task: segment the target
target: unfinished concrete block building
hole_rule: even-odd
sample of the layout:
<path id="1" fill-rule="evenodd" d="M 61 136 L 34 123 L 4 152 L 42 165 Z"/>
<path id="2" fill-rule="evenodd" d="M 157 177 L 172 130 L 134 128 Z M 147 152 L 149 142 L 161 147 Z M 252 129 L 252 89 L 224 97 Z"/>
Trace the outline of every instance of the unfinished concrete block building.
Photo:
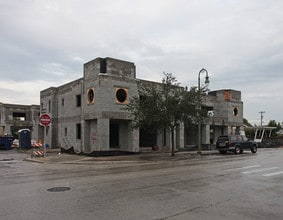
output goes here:
<path id="1" fill-rule="evenodd" d="M 0 103 L 0 136 L 5 135 L 11 135 L 15 138 L 19 137 L 18 136 L 18 131 L 21 129 L 29 129 L 31 132 L 31 137 L 32 139 L 37 141 L 38 140 L 39 130 L 39 114 L 40 110 L 39 105 L 26 105 L 8 104 Z M 41 136 L 43 135 L 42 133 Z"/>
<path id="2" fill-rule="evenodd" d="M 153 134 L 149 135 L 140 129 L 132 129 L 132 117 L 130 113 L 123 108 L 128 104 L 132 97 L 138 96 L 138 87 L 145 83 L 150 83 L 147 81 L 136 79 L 136 69 L 134 63 L 110 58 L 98 58 L 84 64 L 84 70 L 83 77 L 67 84 L 57 87 L 52 87 L 42 91 L 40 95 L 40 103 L 41 113 L 49 113 L 52 119 L 51 125 L 47 127 L 44 137 L 44 142 L 53 148 L 61 147 L 68 148 L 73 147 L 77 151 L 83 152 L 104 151 L 115 149 L 134 152 L 139 152 L 141 147 L 150 147 L 154 146 L 170 148 L 171 143 L 169 131 L 162 131 L 157 134 Z M 202 127 L 202 144 L 208 144 L 213 143 L 220 134 L 235 132 L 239 132 L 242 128 L 243 116 L 243 104 L 241 100 L 241 92 L 232 90 L 221 90 L 208 93 L 202 105 L 207 106 L 213 110 L 213 114 Z M 194 145 L 197 141 L 197 133 L 195 128 L 186 128 L 181 122 L 175 132 L 176 146 L 181 148 L 187 145 Z"/>

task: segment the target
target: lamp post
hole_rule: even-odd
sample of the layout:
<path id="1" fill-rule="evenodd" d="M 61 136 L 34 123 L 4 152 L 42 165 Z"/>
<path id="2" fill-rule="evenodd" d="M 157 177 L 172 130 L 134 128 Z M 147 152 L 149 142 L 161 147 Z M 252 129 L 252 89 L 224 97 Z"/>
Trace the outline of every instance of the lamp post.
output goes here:
<path id="1" fill-rule="evenodd" d="M 205 80 L 205 84 L 206 88 L 207 88 L 209 84 L 209 80 L 208 71 L 204 68 L 203 68 L 199 71 L 198 78 L 198 108 L 199 112 L 198 115 L 198 154 L 202 155 L 201 154 L 201 94 L 200 81 L 200 77 L 201 73 L 204 73 L 205 71 L 206 75 Z"/>

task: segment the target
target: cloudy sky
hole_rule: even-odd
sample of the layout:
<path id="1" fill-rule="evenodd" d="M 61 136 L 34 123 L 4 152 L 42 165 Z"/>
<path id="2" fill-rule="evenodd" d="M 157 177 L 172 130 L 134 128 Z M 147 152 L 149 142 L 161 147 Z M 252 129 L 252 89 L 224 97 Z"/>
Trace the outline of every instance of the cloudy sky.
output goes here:
<path id="1" fill-rule="evenodd" d="M 260 111 L 265 111 L 264 120 L 266 124 L 270 119 L 283 122 L 283 95 L 282 91 L 283 79 L 283 0 L 139 0 L 47 0 L 0 0 L 0 102 L 20 104 L 39 104 L 40 91 L 51 86 L 57 86 L 82 77 L 83 73 L 83 63 L 98 57 L 110 57 L 130 61 L 136 64 L 138 78 L 157 81 L 161 81 L 163 72 L 171 72 L 183 86 L 197 86 L 198 71 L 203 67 L 208 70 L 210 78 L 210 90 L 227 89 L 241 90 L 244 104 L 244 117 L 252 122 L 260 120 Z"/>

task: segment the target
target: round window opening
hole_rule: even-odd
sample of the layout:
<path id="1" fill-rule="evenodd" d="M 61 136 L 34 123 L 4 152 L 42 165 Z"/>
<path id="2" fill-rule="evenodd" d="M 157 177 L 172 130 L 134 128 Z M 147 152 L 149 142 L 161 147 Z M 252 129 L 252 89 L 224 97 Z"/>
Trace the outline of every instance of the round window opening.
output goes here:
<path id="1" fill-rule="evenodd" d="M 118 89 L 116 92 L 116 100 L 117 98 L 118 102 L 123 103 L 126 101 L 127 97 L 127 92 L 123 89 Z"/>
<path id="2" fill-rule="evenodd" d="M 93 89 L 89 89 L 88 92 L 87 96 L 88 94 L 88 101 L 89 103 L 93 103 L 94 99 L 94 93 Z"/>
<path id="3" fill-rule="evenodd" d="M 236 116 L 238 115 L 238 109 L 236 108 L 234 108 L 233 112 L 235 117 Z"/>

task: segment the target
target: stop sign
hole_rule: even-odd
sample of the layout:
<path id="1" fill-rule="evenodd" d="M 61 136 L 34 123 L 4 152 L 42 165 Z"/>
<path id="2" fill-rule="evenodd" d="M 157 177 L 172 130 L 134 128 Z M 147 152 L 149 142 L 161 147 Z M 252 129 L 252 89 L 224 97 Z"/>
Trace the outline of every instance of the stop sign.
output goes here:
<path id="1" fill-rule="evenodd" d="M 46 114 L 42 114 L 40 117 L 40 124 L 44 126 L 49 126 L 50 122 L 51 124 L 51 119 L 50 115 Z"/>

